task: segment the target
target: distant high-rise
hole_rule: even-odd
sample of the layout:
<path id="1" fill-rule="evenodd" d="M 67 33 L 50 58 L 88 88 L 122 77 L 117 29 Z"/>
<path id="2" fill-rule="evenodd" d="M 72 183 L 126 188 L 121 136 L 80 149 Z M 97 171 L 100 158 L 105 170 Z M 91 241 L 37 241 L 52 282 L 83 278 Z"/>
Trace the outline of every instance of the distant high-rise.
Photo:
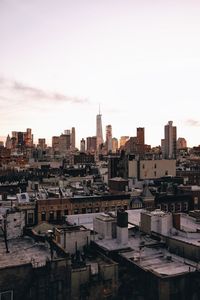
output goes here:
<path id="1" fill-rule="evenodd" d="M 42 150 L 45 150 L 47 147 L 46 143 L 46 139 L 44 138 L 40 138 L 38 139 L 38 143 L 37 147 Z"/>
<path id="2" fill-rule="evenodd" d="M 177 141 L 177 149 L 180 149 L 187 148 L 187 142 L 185 138 L 179 137 Z"/>
<path id="3" fill-rule="evenodd" d="M 110 152 L 112 151 L 112 127 L 111 125 L 107 125 L 106 128 L 106 141 L 107 151 Z"/>
<path id="4" fill-rule="evenodd" d="M 143 127 L 139 127 L 138 129 L 137 127 L 137 142 L 138 144 L 143 145 L 145 144 L 145 129 Z"/>
<path id="5" fill-rule="evenodd" d="M 97 148 L 97 137 L 95 136 L 91 137 L 87 137 L 87 151 L 91 153 L 92 153 L 96 152 Z"/>
<path id="6" fill-rule="evenodd" d="M 59 151 L 59 136 L 53 136 L 52 139 L 52 145 L 53 151 Z"/>
<path id="7" fill-rule="evenodd" d="M 31 128 L 27 128 L 26 133 L 25 131 L 24 138 L 25 146 L 28 147 L 32 147 L 33 143 L 32 136 L 32 129 Z"/>
<path id="8" fill-rule="evenodd" d="M 117 152 L 118 148 L 118 139 L 116 138 L 112 138 L 112 152 L 115 153 Z"/>
<path id="9" fill-rule="evenodd" d="M 71 135 L 69 134 L 61 134 L 59 138 L 59 149 L 60 153 L 64 153 L 69 150 L 70 150 L 71 139 Z"/>
<path id="10" fill-rule="evenodd" d="M 82 138 L 80 144 L 80 152 L 84 153 L 85 151 L 85 139 Z"/>
<path id="11" fill-rule="evenodd" d="M 5 146 L 7 149 L 11 149 L 12 147 L 12 142 L 10 137 L 8 134 L 6 141 Z"/>
<path id="12" fill-rule="evenodd" d="M 169 121 L 167 125 L 165 125 L 164 130 L 164 149 L 163 158 L 168 159 L 175 159 L 176 157 L 176 145 L 177 141 L 176 126 L 173 126 L 173 121 Z"/>
<path id="13" fill-rule="evenodd" d="M 71 134 L 71 149 L 74 150 L 75 148 L 75 137 L 76 139 L 75 132 L 75 127 L 72 127 Z"/>
<path id="14" fill-rule="evenodd" d="M 15 148 L 15 147 L 23 149 L 24 147 L 29 148 L 33 147 L 33 137 L 32 130 L 31 128 L 27 128 L 26 132 L 12 131 L 12 147 Z"/>
<path id="15" fill-rule="evenodd" d="M 121 136 L 120 141 L 120 147 L 123 147 L 129 139 L 129 136 Z"/>
<path id="16" fill-rule="evenodd" d="M 96 117 L 96 133 L 97 143 L 96 141 L 97 145 L 96 143 L 97 148 L 97 152 L 99 150 L 99 146 L 103 143 L 102 125 L 102 120 L 101 118 L 102 114 L 101 116 L 100 111 L 99 109 L 99 113 Z"/>

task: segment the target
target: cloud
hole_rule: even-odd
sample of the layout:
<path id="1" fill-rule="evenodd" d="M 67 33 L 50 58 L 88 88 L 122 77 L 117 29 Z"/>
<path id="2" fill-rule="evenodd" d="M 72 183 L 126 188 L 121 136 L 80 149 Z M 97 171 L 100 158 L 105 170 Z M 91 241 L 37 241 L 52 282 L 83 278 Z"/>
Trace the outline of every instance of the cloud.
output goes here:
<path id="1" fill-rule="evenodd" d="M 185 121 L 186 125 L 193 127 L 200 127 L 200 121 L 199 121 L 192 119 L 188 119 L 187 121 L 186 119 L 186 123 Z"/>
<path id="2" fill-rule="evenodd" d="M 4 99 L 9 96 L 10 97 L 15 100 L 19 100 L 18 99 L 27 101 L 32 102 L 38 101 L 39 102 L 43 101 L 46 102 L 67 102 L 77 104 L 81 104 L 88 103 L 88 99 L 84 98 L 80 98 L 75 96 L 71 96 L 56 92 L 53 92 L 30 86 L 26 84 L 16 81 L 12 80 L 8 80 L 2 77 L 0 77 L 0 99 Z"/>

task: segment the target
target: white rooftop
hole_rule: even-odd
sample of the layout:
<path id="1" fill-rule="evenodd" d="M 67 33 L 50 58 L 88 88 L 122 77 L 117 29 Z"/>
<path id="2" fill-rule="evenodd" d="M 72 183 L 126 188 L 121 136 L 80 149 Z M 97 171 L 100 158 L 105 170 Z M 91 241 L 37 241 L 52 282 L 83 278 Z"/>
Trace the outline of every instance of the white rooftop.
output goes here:
<path id="1" fill-rule="evenodd" d="M 35 243 L 32 239 L 28 237 L 23 237 L 25 238 L 19 238 L 11 240 L 8 241 L 8 245 L 9 253 L 6 253 L 6 251 L 5 244 L 3 240 L 0 240 L 0 268 L 2 268 L 20 265 L 24 264 L 31 263 L 34 265 L 45 265 L 47 260 L 50 259 L 50 252 L 48 248 L 43 244 Z"/>
<path id="2" fill-rule="evenodd" d="M 134 251 L 122 252 L 121 255 L 131 261 L 135 264 L 141 267 L 142 269 L 147 270 L 154 273 L 159 276 L 175 276 L 190 272 L 194 272 L 196 271 L 196 267 L 193 262 L 187 262 L 183 260 L 183 259 L 172 254 L 163 249 L 144 248 L 140 251 Z"/>

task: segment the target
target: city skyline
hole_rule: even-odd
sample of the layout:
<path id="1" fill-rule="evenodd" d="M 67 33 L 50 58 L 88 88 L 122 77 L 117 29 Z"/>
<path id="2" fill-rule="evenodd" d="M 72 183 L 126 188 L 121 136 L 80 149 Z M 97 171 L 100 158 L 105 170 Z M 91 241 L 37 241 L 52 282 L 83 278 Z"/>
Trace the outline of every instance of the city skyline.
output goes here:
<path id="1" fill-rule="evenodd" d="M 160 145 L 160 141 L 164 135 L 163 127 L 168 120 L 172 120 L 177 128 L 177 137 L 185 137 L 189 147 L 200 144 L 199 137 L 200 123 L 198 111 L 200 92 L 198 80 L 200 76 L 200 43 L 198 38 L 200 33 L 200 4 L 193 0 L 158 2 L 154 0 L 150 3 L 146 0 L 140 1 L 92 1 L 88 0 L 66 1 L 61 0 L 59 4 L 52 0 L 44 1 L 7 0 L 0 2 L 0 37 L 3 42 L 0 51 L 0 136 L 6 137 L 12 131 L 32 128 L 35 139 L 46 138 L 48 144 L 51 144 L 51 136 L 59 135 L 67 128 L 76 127 L 76 146 L 80 147 L 80 139 L 95 135 L 95 123 L 99 102 L 101 107 L 104 140 L 106 125 L 112 124 L 113 137 L 119 138 L 124 135 L 135 136 L 136 127 L 145 127 L 145 142 L 153 146 Z"/>

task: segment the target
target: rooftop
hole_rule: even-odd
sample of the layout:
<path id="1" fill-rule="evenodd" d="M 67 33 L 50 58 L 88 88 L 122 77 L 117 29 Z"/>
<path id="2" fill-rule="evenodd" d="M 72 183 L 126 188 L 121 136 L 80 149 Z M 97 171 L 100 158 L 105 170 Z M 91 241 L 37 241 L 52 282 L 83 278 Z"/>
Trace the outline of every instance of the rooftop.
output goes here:
<path id="1" fill-rule="evenodd" d="M 46 245 L 42 243 L 37 243 L 32 239 L 29 237 L 25 237 L 23 238 L 19 238 L 11 240 L 8 241 L 8 245 L 9 253 L 6 253 L 6 250 L 4 240 L 0 240 L 0 268 L 2 268 L 20 265 L 31 263 L 33 266 L 40 265 L 45 265 L 47 260 L 50 259 L 50 252 Z"/>
<path id="2" fill-rule="evenodd" d="M 115 218 L 107 214 L 103 213 L 99 214 L 96 218 L 96 219 L 108 222 L 111 221 L 115 220 L 113 219 Z"/>
<path id="3" fill-rule="evenodd" d="M 131 237 L 129 237 L 127 244 L 122 244 L 117 241 L 117 239 L 96 239 L 95 242 L 98 245 L 102 248 L 107 251 L 112 251 L 126 249 L 137 249 L 138 252 L 139 250 L 141 245 L 152 246 L 156 244 L 157 246 L 158 242 L 148 236 L 142 235 L 138 232 Z"/>
<path id="4" fill-rule="evenodd" d="M 187 261 L 177 256 L 170 254 L 166 249 L 158 248 L 148 248 L 144 247 L 141 251 L 134 250 L 123 252 L 120 255 L 137 265 L 145 271 L 149 271 L 160 277 L 164 277 L 181 275 L 190 272 L 195 272 L 197 268 L 193 262 Z"/>
<path id="5" fill-rule="evenodd" d="M 190 272 L 195 272 L 197 269 L 197 264 L 194 262 L 181 257 L 175 255 L 167 251 L 167 249 L 162 247 L 162 243 L 160 243 L 154 240 L 147 235 L 141 235 L 140 233 L 136 233 L 134 237 L 129 237 L 128 243 L 125 245 L 118 243 L 116 239 L 106 240 L 95 240 L 96 244 L 102 248 L 107 251 L 120 251 L 119 254 L 123 257 L 127 259 L 132 263 L 137 265 L 145 271 L 149 271 L 153 273 L 157 276 L 165 277 L 170 276 L 175 276 Z"/>
<path id="6" fill-rule="evenodd" d="M 98 215 L 98 219 L 100 215 L 108 215 L 101 212 L 97 213 L 80 214 L 72 215 L 67 215 L 67 221 L 73 224 L 75 223 L 78 225 L 82 225 L 91 230 L 93 229 L 93 219 L 97 217 Z M 140 220 L 140 216 L 142 209 L 137 209 L 133 210 L 126 210 L 127 213 L 128 211 L 128 222 L 132 225 L 139 226 Z M 109 214 L 111 213 L 114 217 L 115 212 L 113 211 L 114 212 L 109 212 Z M 113 218 L 112 215 L 111 218 Z"/>

